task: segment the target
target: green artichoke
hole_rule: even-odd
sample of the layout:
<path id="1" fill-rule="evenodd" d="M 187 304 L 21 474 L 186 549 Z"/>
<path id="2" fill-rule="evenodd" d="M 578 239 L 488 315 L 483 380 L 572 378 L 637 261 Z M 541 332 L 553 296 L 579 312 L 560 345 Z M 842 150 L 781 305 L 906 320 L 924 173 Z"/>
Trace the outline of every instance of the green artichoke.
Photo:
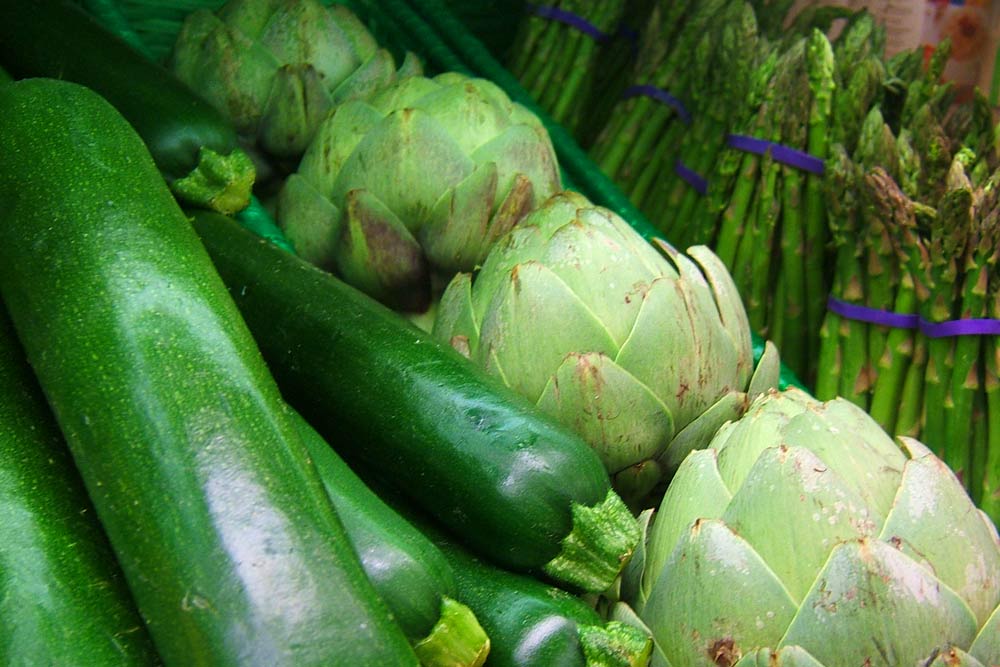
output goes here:
<path id="1" fill-rule="evenodd" d="M 230 0 L 215 13 L 203 8 L 187 15 L 171 54 L 170 69 L 228 118 L 239 132 L 271 157 L 297 159 L 304 150 L 321 121 L 337 103 L 365 97 L 396 81 L 398 77 L 422 72 L 418 61 L 409 54 L 398 72 L 392 54 L 379 47 L 371 33 L 347 7 L 339 4 L 323 5 L 317 0 Z"/>
<path id="2" fill-rule="evenodd" d="M 973 504 L 953 472 L 921 443 L 905 438 L 897 445 L 867 413 L 843 398 L 819 402 L 796 388 L 760 396 L 741 419 L 723 426 L 707 449 L 691 452 L 676 473 L 653 520 L 644 551 L 634 566 L 643 574 L 626 587 L 626 598 L 655 636 L 660 664 L 811 667 L 944 665 L 987 666 L 1000 664 L 1000 544 L 995 527 Z"/>
<path id="3" fill-rule="evenodd" d="M 440 300 L 433 333 L 584 437 L 600 455 L 620 495 L 634 508 L 670 473 L 690 449 L 706 444 L 717 428 L 746 408 L 748 395 L 776 385 L 779 362 L 771 346 L 754 381 L 751 339 L 746 314 L 728 273 L 714 254 L 704 246 L 689 249 L 690 259 L 662 242 L 658 251 L 620 217 L 572 192 L 561 192 L 549 199 L 495 245 L 476 276 L 461 272 L 451 281 Z"/>
<path id="4" fill-rule="evenodd" d="M 493 82 L 447 72 L 432 78 L 414 76 L 403 80 L 365 101 L 355 100 L 341 105 L 324 121 L 302 159 L 296 173 L 290 175 L 278 196 L 276 217 L 303 259 L 338 273 L 347 282 L 397 310 L 419 312 L 427 308 L 431 297 L 431 279 L 438 275 L 442 284 L 459 270 L 470 270 L 483 260 L 491 244 L 561 185 L 553 144 L 536 116 L 511 100 Z"/>

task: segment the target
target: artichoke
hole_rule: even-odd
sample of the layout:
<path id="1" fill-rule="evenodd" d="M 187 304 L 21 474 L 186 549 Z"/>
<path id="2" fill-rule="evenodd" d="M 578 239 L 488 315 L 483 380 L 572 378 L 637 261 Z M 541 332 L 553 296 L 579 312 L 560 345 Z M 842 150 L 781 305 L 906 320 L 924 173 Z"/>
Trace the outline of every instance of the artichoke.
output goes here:
<path id="1" fill-rule="evenodd" d="M 670 474 L 689 449 L 706 444 L 717 428 L 746 408 L 748 392 L 757 393 L 776 384 L 779 361 L 770 345 L 755 377 L 747 316 L 730 277 L 716 256 L 704 246 L 689 249 L 690 259 L 661 241 L 659 250 L 645 240 L 623 218 L 571 191 L 555 194 L 495 245 L 476 276 L 461 272 L 448 284 L 438 307 L 433 333 L 587 439 L 602 459 L 619 494 L 634 508 Z"/>
<path id="2" fill-rule="evenodd" d="M 276 218 L 302 258 L 339 274 L 344 280 L 395 309 L 421 313 L 430 303 L 432 278 L 443 284 L 457 271 L 470 270 L 483 260 L 491 244 L 561 185 L 553 144 L 538 118 L 489 81 L 446 72 L 433 78 L 415 76 L 402 80 L 366 101 L 354 100 L 337 107 L 321 125 L 295 173 L 289 176 L 278 196 Z"/>
<path id="3" fill-rule="evenodd" d="M 392 55 L 380 46 L 359 19 L 346 7 L 337 3 L 326 7 L 317 0 L 230 0 L 215 13 L 203 8 L 189 14 L 182 25 L 169 62 L 172 72 L 231 120 L 237 131 L 272 157 L 298 159 L 320 123 L 335 105 L 351 99 L 365 98 L 405 75 L 421 73 L 419 62 L 409 53 L 398 72 Z"/>
<path id="4" fill-rule="evenodd" d="M 660 664 L 811 667 L 945 665 L 987 666 L 1000 664 L 1000 544 L 995 527 L 973 503 L 952 471 L 920 442 L 903 438 L 898 445 L 862 410 L 842 397 L 821 403 L 796 388 L 760 396 L 741 419 L 723 426 L 707 448 L 690 453 L 676 473 L 653 520 L 645 550 L 634 565 L 643 575 L 624 587 L 626 598 L 655 636 Z"/>

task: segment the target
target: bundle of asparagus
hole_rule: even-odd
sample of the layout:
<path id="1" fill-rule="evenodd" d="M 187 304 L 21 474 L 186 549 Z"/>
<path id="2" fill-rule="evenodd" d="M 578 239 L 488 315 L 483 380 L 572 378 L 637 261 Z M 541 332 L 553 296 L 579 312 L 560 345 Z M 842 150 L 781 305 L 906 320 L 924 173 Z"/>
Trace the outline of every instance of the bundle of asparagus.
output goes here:
<path id="1" fill-rule="evenodd" d="M 997 134 L 988 102 L 980 94 L 970 103 L 954 106 L 952 88 L 939 80 L 949 45 L 939 47 L 926 69 L 908 64 L 918 58 L 910 53 L 888 64 L 884 99 L 868 112 L 852 157 L 842 143 L 835 144 L 829 164 L 826 186 L 837 255 L 829 310 L 823 324 L 815 394 L 821 399 L 841 394 L 866 409 L 889 432 L 919 438 L 938 453 L 963 480 L 973 497 L 995 520 L 1000 516 L 1000 418 L 990 411 L 1000 409 L 997 390 L 998 342 L 1000 306 L 1000 276 L 995 269 L 1000 250 L 1000 174 L 996 144 Z"/>
<path id="2" fill-rule="evenodd" d="M 592 100 L 609 95 L 608 89 L 621 80 L 633 48 L 627 32 L 622 30 L 627 8 L 626 0 L 557 0 L 549 4 L 528 3 L 509 52 L 507 66 L 544 110 L 572 133 L 582 136 L 593 121 Z"/>

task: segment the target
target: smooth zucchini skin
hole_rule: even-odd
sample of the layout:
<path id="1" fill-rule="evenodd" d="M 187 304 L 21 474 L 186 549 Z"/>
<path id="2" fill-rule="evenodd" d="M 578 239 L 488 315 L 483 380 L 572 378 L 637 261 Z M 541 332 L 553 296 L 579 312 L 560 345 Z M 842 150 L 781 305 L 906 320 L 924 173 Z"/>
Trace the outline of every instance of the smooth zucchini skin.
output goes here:
<path id="1" fill-rule="evenodd" d="M 587 667 L 587 661 L 579 636 L 580 625 L 599 626 L 604 623 L 596 611 L 576 596 L 528 576 L 504 570 L 474 556 L 453 539 L 431 526 L 429 522 L 410 515 L 416 524 L 439 549 L 454 573 L 459 591 L 459 599 L 473 610 L 492 641 L 485 667 Z"/>
<path id="2" fill-rule="evenodd" d="M 370 579 L 393 613 L 400 626 L 413 642 L 427 636 L 439 619 L 443 596 L 456 597 L 455 579 L 447 562 L 433 543 L 386 504 L 354 472 L 301 416 L 295 415 L 297 427 L 308 449 L 329 496 Z"/>
<path id="3" fill-rule="evenodd" d="M 473 549 L 514 570 L 536 570 L 553 558 L 572 526 L 571 504 L 595 505 L 609 493 L 609 480 L 596 455 L 583 441 L 447 347 L 442 345 L 395 313 L 314 266 L 248 233 L 222 216 L 197 211 L 192 221 L 246 320 L 287 399 L 348 462 L 401 491 L 448 526 Z"/>
<path id="4" fill-rule="evenodd" d="M 73 81 L 94 89 L 113 104 L 144 140 L 157 165 L 170 180 L 182 178 L 196 167 L 202 146 L 227 156 L 237 147 L 237 135 L 229 123 L 215 110 L 159 64 L 152 62 L 69 0 L 7 0 L 0 3 L 0 61 L 15 78 L 50 77 Z"/>
<path id="5" fill-rule="evenodd" d="M 0 302 L 0 665 L 51 665 L 138 666 L 159 664 L 158 658 L 71 457 L 17 339 L 4 307 Z"/>
<path id="6" fill-rule="evenodd" d="M 222 281 L 133 128 L 103 99 L 82 85 L 49 79 L 27 79 L 0 87 L 0 205 L 3 242 L 0 246 L 0 292 L 159 652 L 166 664 L 187 667 L 202 665 L 416 665 L 409 643 L 364 575 L 273 380 Z"/>

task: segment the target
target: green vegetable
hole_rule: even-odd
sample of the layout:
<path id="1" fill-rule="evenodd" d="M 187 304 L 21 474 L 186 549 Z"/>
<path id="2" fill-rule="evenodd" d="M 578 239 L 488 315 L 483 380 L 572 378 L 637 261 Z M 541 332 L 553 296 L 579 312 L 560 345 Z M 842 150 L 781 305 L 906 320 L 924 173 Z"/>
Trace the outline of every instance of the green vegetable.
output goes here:
<path id="1" fill-rule="evenodd" d="M 367 579 L 334 512 L 259 351 L 197 237 L 165 185 L 142 140 L 110 104 L 84 86 L 50 79 L 29 79 L 0 87 L 0 210 L 4 211 L 4 241 L 0 246 L 0 291 L 55 415 L 159 653 L 171 665 L 291 664 L 417 664 L 411 648 Z"/>
<path id="2" fill-rule="evenodd" d="M 691 448 L 703 446 L 722 422 L 740 415 L 754 369 L 749 330 L 743 308 L 729 276 L 716 257 L 704 247 L 690 248 L 690 258 L 663 244 L 660 250 L 648 243 L 620 217 L 587 201 L 582 195 L 566 191 L 550 198 L 496 245 L 475 277 L 466 273 L 457 275 L 443 294 L 434 327 L 434 337 L 453 346 L 544 411 L 577 432 L 596 450 L 624 499 L 640 505 L 657 484 L 666 478 Z M 766 383 L 776 387 L 777 376 Z"/>
<path id="3" fill-rule="evenodd" d="M 188 13 L 171 54 L 169 68 L 233 123 L 235 129 L 276 159 L 298 160 L 321 122 L 333 107 L 350 99 L 364 99 L 396 81 L 398 77 L 421 72 L 419 64 L 411 53 L 398 73 L 391 53 L 380 46 L 347 5 L 310 0 L 275 2 L 268 0 L 230 0 L 213 13 L 206 7 Z"/>
<path id="4" fill-rule="evenodd" d="M 395 313 L 324 272 L 216 216 L 194 216 L 195 225 L 288 399 L 348 462 L 374 473 L 440 520 L 474 550 L 509 568 L 545 573 L 557 581 L 591 591 L 607 589 L 630 556 L 638 539 L 637 525 L 619 498 L 610 490 L 608 477 L 598 457 L 583 441 Z"/>
<path id="5" fill-rule="evenodd" d="M 249 202 L 255 171 L 252 161 L 238 146 L 236 133 L 220 115 L 162 67 L 152 62 L 68 0 L 26 0 L 0 3 L 0 62 L 16 77 L 55 77 L 82 84 L 101 94 L 130 122 L 146 144 L 156 163 L 178 198 L 192 205 L 209 207 L 224 213 L 234 213 L 246 207 Z"/>
<path id="6" fill-rule="evenodd" d="M 11 666 L 52 664 L 149 665 L 159 661 L 65 444 L 3 308 L 0 303 L 0 572 L 0 661 Z"/>
<path id="7" fill-rule="evenodd" d="M 470 609 L 458 601 L 456 581 L 448 563 L 435 545 L 374 493 L 299 414 L 294 412 L 296 426 L 318 471 L 324 487 L 370 580 L 413 645 L 424 667 L 477 667 L 483 664 L 490 650 L 490 640 Z"/>
<path id="8" fill-rule="evenodd" d="M 963 657 L 962 665 L 993 665 L 1000 657 L 1000 543 L 995 526 L 976 508 L 951 469 L 918 441 L 905 439 L 900 447 L 863 410 L 841 398 L 822 403 L 795 389 L 762 396 L 742 418 L 721 428 L 709 448 L 691 453 L 678 470 L 654 519 L 646 549 L 641 592 L 633 604 L 671 665 L 857 665 L 888 666 L 927 664 L 938 655 Z"/>
<path id="9" fill-rule="evenodd" d="M 337 270 L 345 281 L 395 309 L 419 312 L 426 310 L 431 300 L 431 273 L 442 276 L 439 282 L 447 282 L 457 270 L 470 270 L 482 261 L 493 242 L 560 187 L 555 151 L 547 133 L 536 116 L 512 100 L 491 81 L 447 72 L 434 78 L 410 77 L 367 101 L 351 101 L 337 108 L 322 124 L 295 173 L 289 177 L 279 196 L 277 218 L 302 257 L 324 268 Z"/>
<path id="10" fill-rule="evenodd" d="M 648 633 L 616 621 L 605 621 L 584 599 L 530 577 L 505 570 L 474 556 L 460 544 L 434 527 L 424 518 L 410 517 L 442 552 L 455 574 L 460 599 L 473 609 L 492 639 L 490 653 L 485 665 L 492 667 L 646 667 L 653 647 Z"/>

